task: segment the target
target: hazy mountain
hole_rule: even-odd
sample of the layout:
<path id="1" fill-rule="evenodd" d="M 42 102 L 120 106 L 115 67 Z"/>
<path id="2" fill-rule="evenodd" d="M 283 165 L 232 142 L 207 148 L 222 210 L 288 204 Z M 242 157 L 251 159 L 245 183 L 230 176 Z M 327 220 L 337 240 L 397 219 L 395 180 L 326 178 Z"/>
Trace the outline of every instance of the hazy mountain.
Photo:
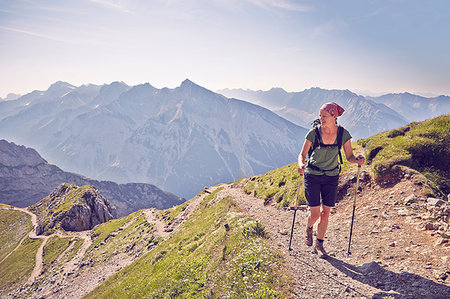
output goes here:
<path id="1" fill-rule="evenodd" d="M 35 91 L 16 100 L 0 104 L 0 137 L 35 148 L 52 163 L 70 171 L 80 173 L 96 179 L 111 180 L 119 183 L 136 182 L 152 183 L 163 189 L 188 198 L 198 193 L 204 186 L 265 172 L 295 161 L 307 130 L 297 126 L 266 109 L 240 100 L 229 99 L 199 86 L 186 79 L 177 89 L 156 89 L 148 83 L 132 87 L 118 82 L 103 86 L 87 85 L 78 88 L 63 82 L 57 82 L 46 91 Z"/>
<path id="2" fill-rule="evenodd" d="M 312 121 L 318 117 L 319 108 L 326 102 L 335 102 L 342 106 L 346 111 L 339 119 L 340 124 L 349 130 L 352 135 L 354 140 L 370 136 L 383 131 L 405 125 L 407 122 L 406 118 L 392 109 L 386 106 L 367 99 L 347 90 L 326 90 L 318 88 L 313 88 L 305 90 L 301 92 L 287 92 L 280 88 L 274 88 L 267 91 L 257 91 L 238 89 L 225 89 L 217 92 L 229 97 L 234 97 L 260 104 L 292 122 L 303 127 L 310 127 Z"/>
<path id="3" fill-rule="evenodd" d="M 4 101 L 15 100 L 21 96 L 18 94 L 13 93 L 9 93 L 6 97 L 7 98 L 1 98 L 0 96 L 0 101 Z"/>
<path id="4" fill-rule="evenodd" d="M 0 140 L 0 203 L 9 204 L 20 207 L 24 207 L 32 205 L 46 197 L 54 188 L 63 183 L 67 183 L 79 185 L 93 185 L 116 207 L 118 216 L 123 216 L 143 208 L 152 208 L 165 209 L 180 204 L 184 201 L 176 195 L 161 190 L 154 185 L 139 183 L 118 184 L 108 181 L 101 181 L 93 180 L 77 174 L 66 172 L 54 165 L 48 164 L 34 149 L 16 145 L 5 140 Z"/>
<path id="5" fill-rule="evenodd" d="M 441 115 L 445 113 L 450 113 L 450 97 L 442 95 L 437 97 L 428 98 L 421 96 L 408 93 L 402 93 L 400 94 L 388 94 L 377 97 L 365 97 L 375 102 L 381 103 L 398 112 L 402 115 L 409 121 L 420 121 Z"/>

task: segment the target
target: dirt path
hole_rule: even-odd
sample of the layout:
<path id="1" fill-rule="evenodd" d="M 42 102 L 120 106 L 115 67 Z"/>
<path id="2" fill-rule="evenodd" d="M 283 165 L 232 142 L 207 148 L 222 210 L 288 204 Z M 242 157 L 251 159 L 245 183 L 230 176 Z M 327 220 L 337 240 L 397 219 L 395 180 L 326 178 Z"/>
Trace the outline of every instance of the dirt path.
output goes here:
<path id="1" fill-rule="evenodd" d="M 90 236 L 90 231 L 76 232 L 69 232 L 60 230 L 53 234 L 47 236 L 45 235 L 36 235 L 37 220 L 37 216 L 33 213 L 24 208 L 10 207 L 6 208 L 0 207 L 0 209 L 11 209 L 23 212 L 31 216 L 31 219 L 33 227 L 32 229 L 19 243 L 2 261 L 18 249 L 22 243 L 27 237 L 35 239 L 43 239 L 43 241 L 36 253 L 35 262 L 35 266 L 27 282 L 28 286 L 29 285 L 33 284 L 39 277 L 42 273 L 43 265 L 43 251 L 46 244 L 49 238 L 55 235 L 62 238 L 67 237 L 74 237 L 79 238 L 83 240 L 83 245 L 78 251 L 76 255 L 70 262 L 66 263 L 63 270 L 62 275 L 69 273 L 74 270 L 79 263 L 83 258 L 85 253 L 89 247 L 92 243 Z"/>
<path id="2" fill-rule="evenodd" d="M 414 190 L 410 181 L 393 189 L 380 190 L 377 186 L 368 187 L 364 192 L 358 195 L 358 209 L 355 219 L 351 255 L 347 255 L 348 238 L 353 200 L 352 194 L 337 204 L 332 213 L 325 243 L 330 256 L 325 259 L 319 258 L 304 242 L 305 223 L 308 211 L 297 210 L 292 246 L 292 251 L 288 250 L 291 226 L 294 212 L 286 209 L 276 209 L 270 205 L 264 206 L 262 201 L 244 193 L 241 188 L 234 188 L 230 185 L 217 194 L 221 197 L 231 196 L 247 214 L 261 221 L 269 232 L 273 247 L 283 254 L 286 260 L 286 269 L 292 277 L 293 298 L 344 298 L 348 297 L 369 298 L 446 298 L 450 292 L 449 282 L 439 282 L 429 271 L 435 269 L 435 273 L 448 271 L 448 247 L 436 247 L 433 239 L 428 238 L 428 232 L 407 226 L 408 218 L 379 219 L 387 206 L 385 198 L 396 190 L 405 196 Z M 372 230 L 375 220 L 388 227 L 403 227 L 408 236 L 400 235 L 409 242 L 422 240 L 421 251 L 413 254 L 409 250 L 393 244 L 400 244 L 399 235 L 385 229 L 386 235 L 375 240 L 372 234 L 382 234 L 376 230 Z M 434 258 L 433 262 L 423 262 L 425 256 Z M 384 258 L 377 254 L 381 251 Z M 365 215 L 368 209 L 370 216 Z"/>

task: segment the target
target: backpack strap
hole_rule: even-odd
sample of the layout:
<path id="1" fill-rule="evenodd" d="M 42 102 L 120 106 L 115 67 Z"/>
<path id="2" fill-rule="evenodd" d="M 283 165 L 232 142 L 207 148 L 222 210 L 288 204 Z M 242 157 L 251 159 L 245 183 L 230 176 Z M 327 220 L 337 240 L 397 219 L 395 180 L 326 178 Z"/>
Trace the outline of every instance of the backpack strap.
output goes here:
<path id="1" fill-rule="evenodd" d="M 314 141 L 311 146 L 308 152 L 308 156 L 307 154 L 308 159 L 308 161 L 313 152 L 316 148 L 320 148 L 320 125 L 316 125 L 314 126 L 315 134 Z"/>
<path id="2" fill-rule="evenodd" d="M 343 133 L 344 129 L 343 127 L 339 125 L 338 128 L 337 134 L 337 138 L 338 152 L 340 160 L 340 164 L 344 164 L 343 163 L 341 152 L 342 145 L 343 139 Z"/>

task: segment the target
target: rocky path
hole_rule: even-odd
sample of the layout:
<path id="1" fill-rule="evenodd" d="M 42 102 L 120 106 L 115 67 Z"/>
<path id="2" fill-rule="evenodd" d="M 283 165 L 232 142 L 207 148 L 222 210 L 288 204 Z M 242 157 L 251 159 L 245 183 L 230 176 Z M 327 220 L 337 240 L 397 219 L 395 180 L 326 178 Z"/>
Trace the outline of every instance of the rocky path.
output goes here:
<path id="1" fill-rule="evenodd" d="M 450 282 L 439 281 L 436 275 L 430 275 L 430 270 L 435 269 L 436 273 L 445 273 L 450 270 L 448 263 L 449 248 L 443 244 L 438 246 L 428 232 L 408 226 L 408 218 L 396 217 L 381 219 L 383 213 L 396 211 L 386 204 L 387 195 L 397 191 L 402 198 L 415 190 L 411 182 L 406 181 L 401 185 L 383 190 L 376 186 L 368 187 L 359 194 L 351 247 L 351 255 L 347 254 L 349 231 L 354 194 L 350 190 L 348 196 L 333 208 L 325 244 L 329 255 L 326 259 L 319 258 L 304 242 L 305 222 L 308 214 L 306 210 L 297 210 L 291 252 L 288 248 L 292 221 L 294 212 L 286 209 L 277 209 L 270 205 L 264 206 L 263 201 L 246 194 L 241 188 L 234 188 L 230 184 L 217 195 L 223 197 L 230 196 L 236 201 L 246 214 L 260 220 L 269 232 L 272 244 L 286 259 L 286 269 L 293 279 L 293 298 L 449 298 L 450 290 Z M 409 249 L 394 245 L 403 242 L 399 237 L 410 242 L 421 242 L 421 251 L 413 254 Z M 381 234 L 371 228 L 379 221 L 387 227 L 383 232 L 385 236 L 375 239 L 374 234 Z M 402 228 L 407 235 L 398 235 L 391 227 Z M 423 261 L 429 255 L 432 262 Z M 368 217 L 366 211 L 370 211 Z"/>
<path id="2" fill-rule="evenodd" d="M 42 271 L 43 259 L 43 249 L 47 241 L 50 236 L 40 236 L 36 235 L 37 220 L 37 216 L 26 209 L 22 208 L 12 207 L 6 209 L 10 209 L 20 211 L 27 214 L 31 216 L 31 219 L 33 227 L 31 231 L 23 238 L 21 239 L 19 243 L 2 261 L 4 260 L 17 250 L 21 245 L 22 243 L 27 237 L 35 239 L 40 238 L 44 240 L 36 252 L 35 262 L 35 266 L 27 282 L 30 285 L 38 278 Z M 3 210 L 7 208 L 1 207 Z"/>

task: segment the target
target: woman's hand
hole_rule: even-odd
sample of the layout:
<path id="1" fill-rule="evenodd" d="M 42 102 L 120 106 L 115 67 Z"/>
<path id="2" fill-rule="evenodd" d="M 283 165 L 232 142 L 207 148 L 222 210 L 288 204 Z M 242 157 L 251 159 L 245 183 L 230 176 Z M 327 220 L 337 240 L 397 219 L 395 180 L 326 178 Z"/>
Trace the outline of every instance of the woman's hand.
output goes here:
<path id="1" fill-rule="evenodd" d="M 305 164 L 301 165 L 302 166 L 298 165 L 298 170 L 297 168 L 298 173 L 302 176 L 304 174 L 305 168 Z"/>
<path id="2" fill-rule="evenodd" d="M 356 159 L 356 163 L 361 166 L 362 165 L 365 163 L 365 159 L 364 155 L 361 154 L 357 156 Z"/>

